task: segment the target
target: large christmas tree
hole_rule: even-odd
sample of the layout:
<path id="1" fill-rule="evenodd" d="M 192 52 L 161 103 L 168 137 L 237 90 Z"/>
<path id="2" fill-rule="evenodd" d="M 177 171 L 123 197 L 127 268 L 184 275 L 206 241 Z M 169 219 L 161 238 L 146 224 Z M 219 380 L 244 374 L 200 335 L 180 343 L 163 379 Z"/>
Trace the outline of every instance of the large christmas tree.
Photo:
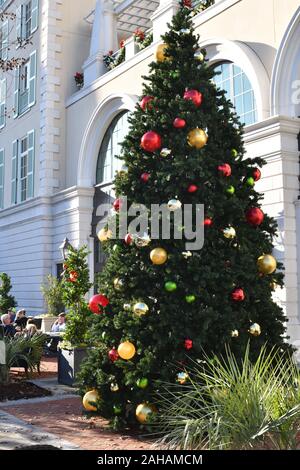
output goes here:
<path id="1" fill-rule="evenodd" d="M 150 210 L 151 204 L 168 204 L 170 221 L 174 224 L 173 214 L 186 204 L 204 204 L 204 221 L 205 242 L 201 251 L 186 251 L 186 239 L 155 239 L 128 234 L 123 240 L 111 240 L 109 231 L 102 230 L 99 234 L 109 258 L 99 281 L 99 296 L 90 303 L 95 314 L 90 334 L 92 348 L 81 372 L 82 393 L 92 390 L 85 400 L 86 409 L 97 409 L 116 423 L 145 422 L 151 411 L 158 380 L 184 383 L 187 379 L 183 369 L 190 359 L 199 360 L 204 352 L 221 354 L 228 343 L 237 357 L 242 356 L 249 340 L 253 357 L 257 355 L 264 342 L 287 350 L 290 346 L 283 341 L 285 317 L 282 310 L 272 299 L 272 289 L 282 285 L 283 276 L 272 255 L 272 240 L 277 228 L 275 221 L 263 213 L 260 207 L 261 195 L 253 188 L 261 176 L 260 168 L 265 163 L 260 159 L 245 158 L 242 140 L 243 129 L 231 104 L 222 90 L 218 90 L 213 81 L 214 72 L 205 59 L 205 51 L 199 51 L 198 37 L 194 34 L 191 9 L 180 1 L 180 8 L 156 53 L 156 60 L 150 64 L 151 73 L 145 80 L 143 97 L 130 119 L 130 131 L 123 145 L 122 157 L 128 170 L 119 173 L 115 181 L 116 197 L 127 196 L 129 206 L 134 203 L 144 204 Z M 114 204 L 117 220 L 120 216 L 120 198 Z"/>

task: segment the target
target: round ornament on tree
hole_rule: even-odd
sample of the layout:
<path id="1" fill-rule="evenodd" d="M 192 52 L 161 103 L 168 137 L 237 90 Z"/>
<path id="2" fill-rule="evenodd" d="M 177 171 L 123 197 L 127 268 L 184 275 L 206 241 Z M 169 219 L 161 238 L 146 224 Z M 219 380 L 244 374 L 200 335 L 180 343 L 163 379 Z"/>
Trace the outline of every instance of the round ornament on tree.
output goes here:
<path id="1" fill-rule="evenodd" d="M 226 189 L 227 194 L 232 195 L 235 193 L 235 187 L 231 185 Z"/>
<path id="2" fill-rule="evenodd" d="M 274 273 L 277 267 L 277 263 L 275 258 L 271 255 L 266 254 L 268 255 L 263 255 L 258 258 L 257 265 L 260 273 L 267 275 L 270 274 Z"/>
<path id="3" fill-rule="evenodd" d="M 113 205 L 113 209 L 117 212 L 119 212 L 122 206 L 122 200 L 119 198 L 118 198 L 114 201 Z"/>
<path id="4" fill-rule="evenodd" d="M 136 381 L 136 383 L 137 387 L 141 389 L 145 389 L 149 386 L 148 385 L 149 382 L 147 378 L 141 378 Z"/>
<path id="5" fill-rule="evenodd" d="M 122 289 L 124 286 L 124 281 L 122 279 L 116 278 L 115 278 L 113 282 L 114 286 L 114 288 L 118 291 L 122 290 Z"/>
<path id="6" fill-rule="evenodd" d="M 167 282 L 166 282 L 164 287 L 167 292 L 173 292 L 177 290 L 177 284 L 175 282 L 169 281 Z"/>
<path id="7" fill-rule="evenodd" d="M 169 201 L 167 206 L 168 206 L 169 211 L 173 212 L 177 210 L 181 209 L 182 205 L 181 201 L 180 201 L 176 199 L 173 199 Z"/>
<path id="8" fill-rule="evenodd" d="M 186 90 L 183 97 L 185 100 L 189 100 L 193 102 L 196 107 L 200 107 L 202 103 L 202 93 L 197 90 L 193 89 L 191 90 Z"/>
<path id="9" fill-rule="evenodd" d="M 167 60 L 170 60 L 170 58 L 166 56 L 166 52 L 168 48 L 167 44 L 163 44 L 165 43 L 158 45 L 155 52 L 155 58 L 157 62 L 163 62 Z"/>
<path id="10" fill-rule="evenodd" d="M 261 225 L 264 219 L 264 215 L 263 211 L 259 208 L 255 207 L 251 207 L 253 208 L 248 209 L 246 213 L 246 219 L 249 224 L 254 226 L 258 226 Z"/>
<path id="11" fill-rule="evenodd" d="M 100 396 L 97 390 L 91 390 L 84 395 L 82 402 L 85 409 L 85 410 L 89 411 L 93 411 L 96 412 L 97 410 L 97 403 L 99 402 L 100 398 Z"/>
<path id="12" fill-rule="evenodd" d="M 152 250 L 150 254 L 150 258 L 153 264 L 156 265 L 161 265 L 165 264 L 168 258 L 168 255 L 165 249 L 161 248 L 156 248 Z"/>
<path id="13" fill-rule="evenodd" d="M 150 237 L 146 234 L 145 235 L 141 237 L 137 236 L 134 236 L 134 240 L 135 244 L 138 248 L 142 248 L 148 246 L 151 242 L 151 241 Z"/>
<path id="14" fill-rule="evenodd" d="M 186 350 L 191 350 L 193 347 L 193 341 L 190 339 L 186 339 L 184 342 L 184 346 Z"/>
<path id="15" fill-rule="evenodd" d="M 126 342 L 121 343 L 118 348 L 118 353 L 121 358 L 125 360 L 129 360 L 133 358 L 134 357 L 136 353 L 136 349 L 134 345 L 130 342 L 128 341 L 124 341 Z"/>
<path id="16" fill-rule="evenodd" d="M 134 239 L 132 235 L 131 234 L 127 234 L 125 237 L 124 242 L 125 240 L 126 245 L 130 246 L 131 245 L 134 243 Z"/>
<path id="17" fill-rule="evenodd" d="M 188 140 L 188 145 L 197 149 L 201 149 L 207 144 L 208 138 L 207 134 L 206 133 L 203 129 L 196 128 L 189 132 L 187 140 Z"/>
<path id="18" fill-rule="evenodd" d="M 249 332 L 252 336 L 257 337 L 261 335 L 261 328 L 259 324 L 258 323 L 254 323 L 250 326 L 249 331 Z"/>
<path id="19" fill-rule="evenodd" d="M 165 148 L 163 148 L 160 153 L 160 154 L 162 157 L 166 157 L 170 156 L 172 152 L 171 149 Z"/>
<path id="20" fill-rule="evenodd" d="M 213 225 L 213 221 L 212 218 L 206 217 L 203 222 L 203 225 L 206 227 L 211 227 Z"/>
<path id="21" fill-rule="evenodd" d="M 231 167 L 228 163 L 224 163 L 224 164 L 218 166 L 218 170 L 221 175 L 225 177 L 230 177 L 232 173 L 232 171 Z"/>
<path id="22" fill-rule="evenodd" d="M 177 117 L 173 122 L 173 127 L 177 129 L 181 129 L 185 127 L 186 125 L 186 121 L 184 119 Z"/>
<path id="23" fill-rule="evenodd" d="M 247 187 L 248 186 L 253 187 L 255 185 L 255 181 L 253 177 L 248 177 L 246 180 Z"/>
<path id="24" fill-rule="evenodd" d="M 102 312 L 101 308 L 99 307 L 106 307 L 109 303 L 109 301 L 107 297 L 101 294 L 97 294 L 92 297 L 89 302 L 89 307 L 92 313 L 97 314 L 101 314 Z"/>
<path id="25" fill-rule="evenodd" d="M 136 415 L 137 421 L 141 424 L 146 424 L 149 420 L 149 419 L 153 414 L 157 413 L 157 410 L 155 406 L 151 404 L 147 403 L 143 403 L 139 405 L 138 405 L 136 409 Z"/>
<path id="26" fill-rule="evenodd" d="M 141 140 L 141 148 L 146 151 L 152 153 L 158 150 L 162 147 L 162 141 L 161 137 L 157 132 L 153 131 L 147 131 L 143 136 Z"/>
<path id="27" fill-rule="evenodd" d="M 260 180 L 261 178 L 261 173 L 260 169 L 256 168 L 253 171 L 252 175 L 255 181 L 256 182 Z"/>
<path id="28" fill-rule="evenodd" d="M 141 108 L 144 112 L 148 110 L 151 110 L 153 107 L 151 103 L 153 101 L 154 97 L 152 96 L 147 96 L 143 97 L 139 104 Z"/>
<path id="29" fill-rule="evenodd" d="M 118 416 L 122 414 L 122 405 L 118 404 L 119 405 L 114 404 L 116 405 L 113 405 L 113 410 L 115 415 Z"/>
<path id="30" fill-rule="evenodd" d="M 113 237 L 112 231 L 106 228 L 104 228 L 99 231 L 97 236 L 98 236 L 99 241 L 103 243 L 109 240 Z"/>
<path id="31" fill-rule="evenodd" d="M 245 297 L 245 294 L 242 288 L 236 288 L 231 294 L 231 296 L 232 300 L 236 302 L 240 302 L 244 301 Z"/>
<path id="32" fill-rule="evenodd" d="M 178 383 L 182 385 L 186 383 L 189 379 L 189 375 L 185 372 L 180 372 L 179 374 L 178 372 L 176 379 Z"/>
<path id="33" fill-rule="evenodd" d="M 236 328 L 235 330 L 232 330 L 231 335 L 232 338 L 236 338 L 239 337 L 239 332 Z"/>
<path id="34" fill-rule="evenodd" d="M 151 174 L 146 172 L 141 175 L 141 180 L 145 183 L 147 183 L 149 180 L 151 175 L 149 175 Z"/>
<path id="35" fill-rule="evenodd" d="M 78 277 L 79 275 L 77 271 L 71 271 L 69 275 L 69 281 L 73 283 L 75 283 L 78 279 Z"/>
<path id="36" fill-rule="evenodd" d="M 115 362 L 116 361 L 119 359 L 119 355 L 116 349 L 115 348 L 111 349 L 108 353 L 108 356 L 111 361 L 111 362 Z"/>
<path id="37" fill-rule="evenodd" d="M 111 383 L 110 388 L 111 392 L 114 392 L 115 393 L 119 391 L 119 385 L 116 383 Z"/>
<path id="38" fill-rule="evenodd" d="M 236 230 L 232 227 L 228 227 L 223 230 L 223 234 L 225 238 L 230 239 L 234 239 L 236 236 Z"/>
<path id="39" fill-rule="evenodd" d="M 198 191 L 198 186 L 193 184 L 192 184 L 188 187 L 188 191 L 191 195 L 192 194 Z"/>
<path id="40" fill-rule="evenodd" d="M 185 298 L 186 302 L 190 304 L 195 302 L 196 300 L 196 296 L 191 294 L 192 295 L 186 295 Z"/>
<path id="41" fill-rule="evenodd" d="M 149 311 L 149 308 L 147 304 L 142 302 L 141 302 L 134 304 L 133 310 L 134 314 L 139 317 L 146 315 Z"/>
<path id="42" fill-rule="evenodd" d="M 202 52 L 201 51 L 197 51 L 194 55 L 194 58 L 200 62 L 203 62 L 204 58 L 204 56 Z"/>

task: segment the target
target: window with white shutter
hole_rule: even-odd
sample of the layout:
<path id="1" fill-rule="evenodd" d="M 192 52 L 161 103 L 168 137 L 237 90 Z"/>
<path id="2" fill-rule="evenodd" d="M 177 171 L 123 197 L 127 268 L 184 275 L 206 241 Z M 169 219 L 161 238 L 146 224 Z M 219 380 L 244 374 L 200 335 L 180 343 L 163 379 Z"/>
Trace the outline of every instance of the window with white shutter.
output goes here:
<path id="1" fill-rule="evenodd" d="M 14 118 L 18 117 L 19 113 L 19 93 L 20 75 L 20 67 L 18 67 L 15 69 L 14 80 Z"/>
<path id="2" fill-rule="evenodd" d="M 0 58 L 3 60 L 7 60 L 8 56 L 8 45 L 9 27 L 8 20 L 5 20 L 2 25 L 0 23 Z"/>
<path id="3" fill-rule="evenodd" d="M 19 143 L 17 139 L 13 143 L 12 165 L 11 186 L 11 203 L 13 204 L 17 204 L 17 190 L 18 162 L 18 145 Z"/>
<path id="4" fill-rule="evenodd" d="M 4 149 L 1 149 L 0 152 L 0 209 L 3 209 L 4 207 L 4 173 L 5 157 L 5 153 Z"/>
<path id="5" fill-rule="evenodd" d="M 15 111 L 14 116 L 15 118 L 27 111 L 31 107 L 35 104 L 36 100 L 36 83 L 37 61 L 37 55 L 36 50 L 30 54 L 29 60 L 20 67 L 15 70 L 15 78 L 14 101 L 14 109 Z"/>
<path id="6" fill-rule="evenodd" d="M 5 126 L 6 120 L 6 78 L 5 78 L 1 80 L 0 81 L 0 129 L 1 129 Z"/>
<path id="7" fill-rule="evenodd" d="M 18 176 L 17 193 L 18 191 L 17 200 L 19 202 L 23 202 L 32 197 L 34 192 L 34 167 L 35 145 L 35 141 L 34 130 L 32 130 L 23 138 L 19 142 L 19 156 L 18 161 L 19 163 L 17 172 Z"/>
<path id="8" fill-rule="evenodd" d="M 19 47 L 22 40 L 27 39 L 36 31 L 38 27 L 39 13 L 39 0 L 29 0 L 18 7 L 16 13 L 17 17 L 16 18 L 16 22 L 17 38 L 19 39 L 17 47 Z"/>
<path id="9" fill-rule="evenodd" d="M 29 67 L 29 99 L 28 106 L 30 107 L 34 105 L 35 104 L 36 96 L 36 81 L 37 61 L 37 54 L 35 50 L 34 52 L 30 54 Z"/>

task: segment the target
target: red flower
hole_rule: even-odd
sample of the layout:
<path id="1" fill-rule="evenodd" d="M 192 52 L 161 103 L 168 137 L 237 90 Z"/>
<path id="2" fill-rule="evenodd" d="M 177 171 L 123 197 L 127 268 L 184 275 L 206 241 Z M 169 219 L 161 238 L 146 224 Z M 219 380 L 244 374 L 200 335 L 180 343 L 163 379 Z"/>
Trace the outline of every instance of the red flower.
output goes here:
<path id="1" fill-rule="evenodd" d="M 134 32 L 134 37 L 139 40 L 142 41 L 145 39 L 145 34 L 142 30 L 138 29 Z"/>
<path id="2" fill-rule="evenodd" d="M 184 343 L 184 346 L 186 350 L 189 350 L 193 348 L 193 341 L 190 339 L 186 339 Z"/>
<path id="3" fill-rule="evenodd" d="M 120 48 L 124 48 L 125 44 L 125 40 L 121 40 L 120 43 Z"/>
<path id="4" fill-rule="evenodd" d="M 192 8 L 192 0 L 183 0 L 183 6 L 190 8 Z"/>
<path id="5" fill-rule="evenodd" d="M 109 50 L 111 51 L 108 51 L 108 55 L 110 56 L 113 55 L 114 51 L 113 50 Z"/>

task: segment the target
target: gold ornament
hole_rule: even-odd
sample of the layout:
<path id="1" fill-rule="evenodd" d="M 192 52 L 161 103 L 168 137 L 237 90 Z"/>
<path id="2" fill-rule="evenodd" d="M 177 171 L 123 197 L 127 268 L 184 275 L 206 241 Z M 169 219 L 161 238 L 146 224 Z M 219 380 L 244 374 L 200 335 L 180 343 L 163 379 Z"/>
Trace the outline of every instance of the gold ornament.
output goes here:
<path id="1" fill-rule="evenodd" d="M 149 236 L 145 234 L 142 237 L 134 236 L 133 235 L 134 241 L 137 247 L 142 248 L 148 246 L 151 242 L 151 240 Z"/>
<path id="2" fill-rule="evenodd" d="M 195 59 L 201 61 L 201 63 L 204 59 L 204 55 L 200 52 L 202 51 L 197 51 L 194 55 L 194 57 Z"/>
<path id="3" fill-rule="evenodd" d="M 261 328 L 259 324 L 258 323 L 254 323 L 250 326 L 249 333 L 254 336 L 256 336 L 254 337 L 260 336 L 261 332 Z"/>
<path id="4" fill-rule="evenodd" d="M 112 392 L 117 392 L 119 391 L 119 387 L 118 384 L 114 383 L 111 383 L 110 388 Z"/>
<path id="5" fill-rule="evenodd" d="M 126 342 L 121 343 L 118 348 L 118 353 L 121 358 L 125 360 L 129 360 L 133 358 L 135 356 L 136 352 L 135 346 L 130 342 L 128 341 L 124 341 Z"/>
<path id="6" fill-rule="evenodd" d="M 160 153 L 161 156 L 164 157 L 168 157 L 172 153 L 171 149 L 165 148 L 163 148 Z"/>
<path id="7" fill-rule="evenodd" d="M 155 54 L 155 58 L 157 62 L 163 62 L 170 59 L 169 58 L 168 56 L 167 58 L 165 54 L 168 47 L 167 44 L 163 44 L 165 43 L 158 45 Z"/>
<path id="8" fill-rule="evenodd" d="M 275 281 L 272 281 L 270 284 L 271 290 L 274 291 L 277 289 L 278 285 Z"/>
<path id="9" fill-rule="evenodd" d="M 98 232 L 98 238 L 102 243 L 107 241 L 112 238 L 113 235 L 111 230 L 104 228 Z"/>
<path id="10" fill-rule="evenodd" d="M 165 249 L 161 248 L 156 248 L 152 250 L 150 254 L 150 258 L 153 264 L 157 265 L 161 265 L 165 263 L 166 263 L 167 259 L 168 259 L 168 255 Z"/>
<path id="11" fill-rule="evenodd" d="M 123 307 L 125 311 L 130 311 L 131 309 L 131 305 L 126 303 L 122 305 L 124 306 Z"/>
<path id="12" fill-rule="evenodd" d="M 180 201 L 176 199 L 173 199 L 168 202 L 168 207 L 169 211 L 175 211 L 181 209 L 182 205 L 182 203 Z"/>
<path id="13" fill-rule="evenodd" d="M 195 147 L 196 149 L 200 149 L 204 147 L 208 141 L 208 137 L 205 131 L 201 129 L 197 128 L 189 132 L 188 137 L 188 143 L 191 147 Z"/>
<path id="14" fill-rule="evenodd" d="M 91 390 L 85 394 L 83 398 L 83 403 L 82 401 L 84 408 L 88 411 L 97 411 L 97 402 L 99 401 L 100 397 L 97 391 L 98 390 Z"/>
<path id="15" fill-rule="evenodd" d="M 277 264 L 276 259 L 271 255 L 263 255 L 258 258 L 257 265 L 260 273 L 265 274 L 271 274 L 276 270 Z"/>
<path id="16" fill-rule="evenodd" d="M 239 331 L 236 329 L 231 332 L 231 336 L 232 338 L 236 338 L 239 337 Z"/>
<path id="17" fill-rule="evenodd" d="M 181 372 L 177 374 L 177 379 L 176 379 L 178 383 L 182 384 L 181 385 L 185 384 L 188 380 L 189 379 L 189 375 L 185 372 Z"/>
<path id="18" fill-rule="evenodd" d="M 149 308 L 146 303 L 141 302 L 134 304 L 133 310 L 134 314 L 140 317 L 147 314 L 149 312 Z"/>
<path id="19" fill-rule="evenodd" d="M 234 228 L 232 227 L 228 227 L 223 230 L 224 237 L 228 239 L 234 239 L 236 236 L 236 232 Z"/>
<path id="20" fill-rule="evenodd" d="M 151 404 L 147 403 L 143 403 L 139 405 L 138 405 L 136 409 L 136 417 L 138 421 L 140 424 L 144 424 L 148 421 L 149 417 L 155 413 L 157 413 L 157 410 L 155 406 Z"/>
<path id="21" fill-rule="evenodd" d="M 117 290 L 121 290 L 123 288 L 124 284 L 123 280 L 118 278 L 115 278 L 113 282 L 114 286 L 115 289 Z"/>

